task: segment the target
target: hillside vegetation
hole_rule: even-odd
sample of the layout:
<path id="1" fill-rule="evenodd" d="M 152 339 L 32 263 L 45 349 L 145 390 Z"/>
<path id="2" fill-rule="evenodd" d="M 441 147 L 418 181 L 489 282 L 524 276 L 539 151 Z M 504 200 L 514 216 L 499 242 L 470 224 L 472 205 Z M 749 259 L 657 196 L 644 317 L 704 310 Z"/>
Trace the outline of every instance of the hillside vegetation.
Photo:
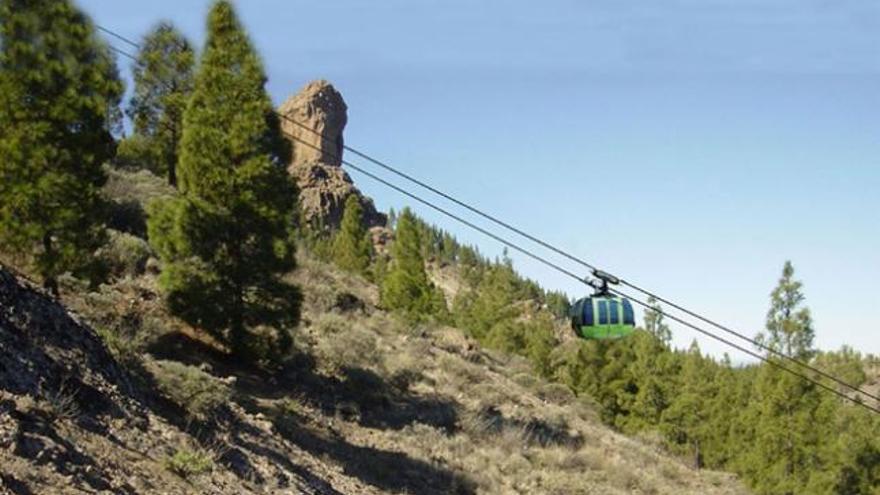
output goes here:
<path id="1" fill-rule="evenodd" d="M 2 304 L 12 312 L 0 328 L 3 356 L 35 364 L 25 379 L 36 386 L 25 391 L 9 384 L 7 373 L 2 388 L 7 448 L 1 452 L 3 484 L 14 493 L 82 493 L 100 489 L 123 493 L 273 493 L 288 490 L 298 493 L 708 493 L 746 493 L 730 475 L 693 470 L 655 445 L 623 437 L 601 424 L 594 405 L 535 375 L 527 360 L 483 349 L 457 329 L 440 325 L 411 325 L 377 308 L 378 290 L 373 284 L 303 255 L 298 269 L 289 279 L 306 287 L 302 323 L 290 361 L 272 373 L 237 363 L 206 335 L 167 315 L 156 289 L 156 275 L 127 276 L 91 292 L 71 279 L 62 279 L 63 300 L 109 344 L 111 359 L 88 327 L 82 327 L 61 308 L 27 284 L 4 274 Z M 96 406 L 96 389 L 101 391 L 101 406 Z M 26 381 L 17 371 L 13 383 Z"/>
<path id="2" fill-rule="evenodd" d="M 322 98 L 345 111 L 341 96 L 326 82 L 310 85 L 307 97 L 291 99 L 312 114 L 312 154 L 303 153 L 303 139 L 285 131 L 267 93 L 263 64 L 229 0 L 217 0 L 208 11 L 205 46 L 198 52 L 171 23 L 161 23 L 144 36 L 134 57 L 134 95 L 124 106 L 134 133 L 122 137 L 121 78 L 111 51 L 72 0 L 0 1 L 0 178 L 0 258 L 3 262 L 0 316 L 0 481 L 13 493 L 112 491 L 122 493 L 743 493 L 743 486 L 762 494 L 880 494 L 880 418 L 816 386 L 766 363 L 738 367 L 703 354 L 697 345 L 675 350 L 663 314 L 652 310 L 631 337 L 615 341 L 576 340 L 564 321 L 571 301 L 519 275 L 506 254 L 493 260 L 408 210 L 379 214 L 339 167 L 345 115 L 336 115 L 335 140 L 325 149 L 321 114 L 308 98 Z M 769 300 L 765 329 L 757 337 L 765 347 L 812 364 L 857 386 L 877 388 L 878 358 L 846 348 L 833 352 L 818 351 L 805 289 L 788 261 Z M 334 162 L 296 163 L 306 155 Z"/>

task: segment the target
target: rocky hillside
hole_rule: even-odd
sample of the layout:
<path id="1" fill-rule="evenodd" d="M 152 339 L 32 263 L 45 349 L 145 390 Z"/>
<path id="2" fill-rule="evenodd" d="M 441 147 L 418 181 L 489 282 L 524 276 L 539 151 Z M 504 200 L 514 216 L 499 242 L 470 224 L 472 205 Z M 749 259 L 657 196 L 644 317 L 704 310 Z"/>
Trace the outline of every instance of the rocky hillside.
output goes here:
<path id="1" fill-rule="evenodd" d="M 119 364 L 96 332 L 64 307 L 4 268 L 0 270 L 0 493 L 29 494 L 62 493 L 230 493 L 263 493 L 278 492 L 319 494 L 374 493 L 366 484 L 341 473 L 341 468 L 330 466 L 276 433 L 270 420 L 246 412 L 236 400 L 225 400 L 212 411 L 210 418 L 193 415 L 169 396 L 170 384 L 182 387 L 190 405 L 204 400 L 202 393 L 228 397 L 221 388 L 225 382 L 197 368 L 189 368 L 178 362 L 156 360 L 148 355 L 138 360 L 138 366 L 150 370 L 139 376 Z M 133 304 L 132 293 L 111 303 L 123 306 Z M 114 318 L 108 314 L 93 313 L 92 318 Z"/>
<path id="2" fill-rule="evenodd" d="M 4 269 L 0 273 L 0 493 L 376 493 L 676 493 L 744 493 L 729 474 L 693 471 L 651 445 L 618 435 L 600 424 L 591 405 L 576 399 L 566 389 L 538 380 L 523 360 L 483 350 L 456 329 L 430 326 L 410 328 L 376 308 L 376 286 L 303 256 L 300 269 L 290 277 L 305 289 L 306 301 L 295 356 L 276 374 L 240 366 L 229 360 L 210 340 L 165 314 L 155 288 L 155 276 L 145 272 L 90 292 L 68 279 L 62 298 L 71 311 Z"/>

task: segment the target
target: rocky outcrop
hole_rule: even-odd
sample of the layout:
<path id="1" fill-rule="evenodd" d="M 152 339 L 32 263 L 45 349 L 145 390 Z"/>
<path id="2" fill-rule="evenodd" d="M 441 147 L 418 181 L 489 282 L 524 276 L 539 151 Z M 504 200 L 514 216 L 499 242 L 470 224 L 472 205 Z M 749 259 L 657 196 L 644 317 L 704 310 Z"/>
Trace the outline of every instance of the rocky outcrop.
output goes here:
<path id="1" fill-rule="evenodd" d="M 347 122 L 347 106 L 339 92 L 328 81 L 318 80 L 309 83 L 298 93 L 287 100 L 279 109 L 280 113 L 289 119 L 282 119 L 282 129 L 293 139 L 293 148 L 292 165 L 299 165 L 318 162 L 326 165 L 340 167 L 343 150 L 343 131 Z"/>
<path id="2" fill-rule="evenodd" d="M 387 220 L 385 215 L 377 211 L 372 200 L 361 193 L 354 185 L 350 177 L 343 168 L 316 162 L 297 166 L 293 166 L 289 169 L 296 181 L 300 190 L 299 199 L 300 207 L 305 221 L 314 227 L 332 229 L 339 226 L 343 215 L 345 202 L 350 195 L 354 194 L 360 199 L 364 214 L 363 223 L 369 227 L 385 225 Z"/>
<path id="3" fill-rule="evenodd" d="M 364 212 L 364 223 L 369 227 L 385 225 L 387 220 L 384 214 L 377 212 L 372 200 L 362 194 L 342 167 L 343 147 L 343 133 L 347 120 L 347 107 L 340 93 L 327 81 L 320 80 L 309 83 L 298 93 L 287 100 L 279 109 L 282 128 L 291 141 L 292 149 L 292 159 L 288 168 L 300 188 L 300 207 L 306 222 L 316 227 L 335 228 L 341 221 L 345 202 L 349 195 L 354 194 L 360 199 Z"/>
<path id="4" fill-rule="evenodd" d="M 387 256 L 390 255 L 390 245 L 393 240 L 394 236 L 393 230 L 385 226 L 376 226 L 369 229 L 369 234 L 376 253 Z"/>

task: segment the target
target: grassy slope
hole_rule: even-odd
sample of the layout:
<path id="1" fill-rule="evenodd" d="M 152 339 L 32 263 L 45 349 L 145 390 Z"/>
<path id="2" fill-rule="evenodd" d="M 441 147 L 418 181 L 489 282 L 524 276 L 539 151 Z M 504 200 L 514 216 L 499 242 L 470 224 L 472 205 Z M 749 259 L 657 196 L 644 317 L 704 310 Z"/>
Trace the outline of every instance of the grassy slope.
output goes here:
<path id="1" fill-rule="evenodd" d="M 427 326 L 409 328 L 375 307 L 377 288 L 314 260 L 304 259 L 293 279 L 306 289 L 305 322 L 298 343 L 304 354 L 314 356 L 316 374 L 341 382 L 341 391 L 331 388 L 322 396 L 309 396 L 309 386 L 301 389 L 298 403 L 312 420 L 325 421 L 333 414 L 329 428 L 352 443 L 398 452 L 454 474 L 479 493 L 745 493 L 728 474 L 693 471 L 653 447 L 617 434 L 600 423 L 592 406 L 572 396 L 564 387 L 544 382 L 532 373 L 525 360 L 484 350 L 457 329 Z M 349 292 L 365 304 L 363 309 L 348 312 L 338 308 L 337 299 Z M 421 485 L 417 479 L 400 481 L 397 487 L 425 494 L 430 483 Z M 388 466 L 390 480 L 400 475 L 396 467 Z M 387 466 L 378 465 L 375 472 L 381 473 Z"/>
<path id="2" fill-rule="evenodd" d="M 745 492 L 730 474 L 694 471 L 650 445 L 613 432 L 600 423 L 591 404 L 576 399 L 563 387 L 541 381 L 524 360 L 484 350 L 455 328 L 427 326 L 411 328 L 376 307 L 377 288 L 363 280 L 301 255 L 301 267 L 291 278 L 305 289 L 304 321 L 297 335 L 297 358 L 276 377 L 230 363 L 195 331 L 164 315 L 155 297 L 153 277 L 146 276 L 105 288 L 103 296 L 68 293 L 66 300 L 100 327 L 133 313 L 147 316 L 152 335 L 147 369 L 154 360 L 177 361 L 203 366 L 210 374 L 233 384 L 232 395 L 243 424 L 257 424 L 274 435 L 278 445 L 266 447 L 295 465 L 304 465 L 343 493 L 603 493 L 736 494 Z M 275 489 L 268 467 L 252 490 Z M 215 477 L 196 477 L 197 487 L 213 486 Z M 236 426 L 223 425 L 224 438 L 239 436 Z M 224 470 L 222 458 L 214 469 Z M 167 377 L 153 375 L 154 380 L 165 381 Z"/>
<path id="3" fill-rule="evenodd" d="M 737 494 L 746 492 L 730 474 L 691 470 L 650 443 L 619 435 L 601 424 L 591 403 L 573 397 L 564 387 L 540 380 L 523 360 L 484 350 L 457 329 L 431 326 L 409 327 L 376 307 L 377 287 L 300 253 L 300 268 L 289 277 L 304 289 L 305 298 L 303 323 L 297 332 L 295 357 L 280 374 L 271 375 L 230 362 L 205 336 L 165 314 L 152 273 L 126 278 L 95 292 L 68 282 L 63 300 L 98 330 L 118 358 L 140 373 L 144 395 L 156 397 L 148 402 L 155 431 L 139 432 L 117 424 L 121 445 L 68 423 L 58 426 L 67 440 L 99 459 L 96 469 L 116 469 L 140 491 L 171 493 L 278 493 L 296 488 L 296 493 L 451 493 Z M 183 447 L 203 453 L 212 460 L 212 468 L 184 479 L 169 471 L 168 458 Z M 115 174 L 113 186 L 137 197 L 144 188 L 125 184 L 126 180 L 146 181 L 146 177 Z M 197 412 L 195 401 L 180 398 L 181 388 L 208 385 L 199 401 L 209 405 Z M 37 471 L 38 460 L 0 455 L 4 465 L 18 464 L 22 472 Z M 64 487 L 65 477 L 47 472 L 34 478 L 38 487 Z M 179 363 L 193 365 L 181 373 Z"/>

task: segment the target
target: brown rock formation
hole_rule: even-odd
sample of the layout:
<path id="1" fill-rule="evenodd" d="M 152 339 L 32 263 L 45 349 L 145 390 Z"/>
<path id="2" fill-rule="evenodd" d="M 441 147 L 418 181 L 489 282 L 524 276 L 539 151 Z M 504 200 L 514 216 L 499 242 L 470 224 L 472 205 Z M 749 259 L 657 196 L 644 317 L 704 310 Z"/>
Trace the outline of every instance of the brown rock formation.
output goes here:
<path id="1" fill-rule="evenodd" d="M 372 200 L 361 193 L 346 172 L 341 168 L 343 149 L 343 131 L 347 121 L 347 107 L 340 93 L 328 81 L 321 80 L 310 82 L 298 93 L 287 100 L 280 108 L 282 129 L 291 138 L 292 150 L 292 159 L 288 169 L 296 180 L 300 190 L 300 206 L 306 221 L 312 225 L 327 228 L 335 228 L 340 224 L 346 199 L 350 194 L 354 194 L 360 199 L 364 212 L 364 222 L 369 227 L 385 225 L 387 220 L 384 214 L 377 212 Z"/>
<path id="2" fill-rule="evenodd" d="M 332 166 L 340 166 L 343 149 L 343 131 L 347 121 L 347 107 L 340 93 L 327 81 L 319 80 L 309 83 L 298 93 L 287 100 L 279 109 L 280 113 L 293 121 L 282 119 L 282 129 L 290 136 L 294 137 L 292 165 L 300 165 L 317 162 Z"/>
<path id="3" fill-rule="evenodd" d="M 369 229 L 370 238 L 377 253 L 383 255 L 390 255 L 390 244 L 394 237 L 394 233 L 393 230 L 385 226 L 376 226 Z"/>

